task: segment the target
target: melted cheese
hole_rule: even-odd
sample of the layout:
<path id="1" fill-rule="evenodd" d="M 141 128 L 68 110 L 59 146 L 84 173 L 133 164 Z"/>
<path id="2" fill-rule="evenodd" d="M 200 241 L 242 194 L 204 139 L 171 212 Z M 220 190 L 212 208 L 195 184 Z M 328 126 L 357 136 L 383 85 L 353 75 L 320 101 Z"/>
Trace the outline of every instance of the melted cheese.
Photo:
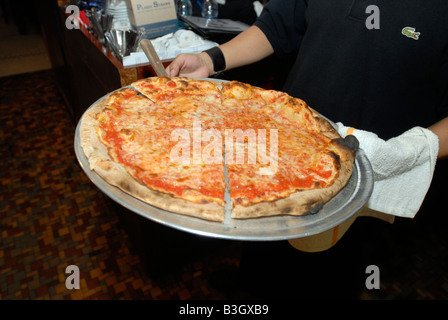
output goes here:
<path id="1" fill-rule="evenodd" d="M 223 202 L 225 190 L 224 167 L 223 155 L 225 150 L 232 198 L 249 199 L 253 202 L 267 201 L 280 195 L 284 197 L 299 190 L 329 186 L 337 174 L 337 161 L 327 150 L 329 139 L 319 134 L 311 111 L 303 106 L 304 102 L 282 93 L 251 88 L 246 85 L 224 84 L 222 92 L 211 82 L 198 81 L 186 84 L 181 80 L 168 80 L 159 77 L 157 82 L 139 81 L 133 85 L 149 98 L 137 95 L 132 89 L 111 95 L 107 106 L 98 116 L 100 138 L 109 148 L 114 161 L 122 163 L 134 177 L 152 189 L 170 193 L 175 196 L 193 199 L 199 194 L 212 198 L 218 202 Z M 195 147 L 201 147 L 200 162 L 194 161 Z M 195 134 L 199 134 L 199 146 L 195 140 Z M 240 161 L 235 160 L 239 151 Z M 194 128 L 195 123 L 199 123 L 199 128 Z"/>

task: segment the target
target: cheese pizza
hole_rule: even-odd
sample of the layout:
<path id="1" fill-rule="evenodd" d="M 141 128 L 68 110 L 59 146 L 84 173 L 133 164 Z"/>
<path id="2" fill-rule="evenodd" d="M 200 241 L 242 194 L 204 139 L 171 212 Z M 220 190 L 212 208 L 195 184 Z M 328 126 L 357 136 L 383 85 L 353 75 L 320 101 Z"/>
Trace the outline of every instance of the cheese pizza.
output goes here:
<path id="1" fill-rule="evenodd" d="M 352 173 L 355 154 L 343 141 L 331 124 L 302 100 L 279 91 L 261 89 L 238 81 L 224 82 L 176 77 L 170 78 L 152 77 L 135 82 L 130 86 L 115 91 L 87 110 L 81 121 L 81 144 L 91 169 L 98 173 L 104 180 L 146 203 L 168 211 L 213 221 L 223 221 L 228 207 L 232 218 L 244 219 L 282 215 L 302 215 L 316 212 L 346 185 Z M 226 191 L 230 192 L 230 199 L 225 198 Z"/>

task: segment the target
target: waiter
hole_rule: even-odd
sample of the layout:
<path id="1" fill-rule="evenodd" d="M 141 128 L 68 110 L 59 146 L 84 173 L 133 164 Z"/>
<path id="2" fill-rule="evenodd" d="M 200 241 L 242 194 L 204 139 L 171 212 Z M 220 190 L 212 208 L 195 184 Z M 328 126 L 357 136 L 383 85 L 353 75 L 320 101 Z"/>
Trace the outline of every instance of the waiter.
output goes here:
<path id="1" fill-rule="evenodd" d="M 221 46 L 196 55 L 188 54 L 179 55 L 168 67 L 167 71 L 170 76 L 207 77 L 216 73 L 256 62 L 273 54 L 286 59 L 294 54 L 294 61 L 282 90 L 305 101 L 316 110 L 338 124 L 338 131 L 343 137 L 349 129 L 359 140 L 373 166 L 375 179 L 374 193 L 367 206 L 371 209 L 393 215 L 413 218 L 418 211 L 432 180 L 436 160 L 448 157 L 448 25 L 445 20 L 448 15 L 448 2 L 444 0 L 419 1 L 339 0 L 271 0 L 253 26 Z M 327 256 L 339 249 L 345 253 L 333 254 L 336 260 L 342 256 L 350 260 L 350 245 L 345 244 L 331 250 Z M 364 238 L 375 236 L 375 224 L 370 221 L 367 226 L 359 227 Z M 293 258 L 300 265 L 312 259 L 306 257 Z M 331 270 L 327 259 L 318 262 L 326 265 L 320 273 Z M 275 244 L 266 244 L 265 249 L 269 246 L 275 246 L 274 251 L 281 252 Z M 252 251 L 261 254 L 256 245 L 252 245 Z M 341 273 L 346 266 L 352 267 L 355 263 L 341 266 Z"/>

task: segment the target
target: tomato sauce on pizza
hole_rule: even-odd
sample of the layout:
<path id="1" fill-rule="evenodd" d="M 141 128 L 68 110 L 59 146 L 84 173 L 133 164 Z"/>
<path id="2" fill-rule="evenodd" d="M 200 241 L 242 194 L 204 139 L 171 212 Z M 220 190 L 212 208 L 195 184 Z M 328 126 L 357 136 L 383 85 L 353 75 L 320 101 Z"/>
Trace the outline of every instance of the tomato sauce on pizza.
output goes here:
<path id="1" fill-rule="evenodd" d="M 230 191 L 231 218 L 242 219 L 280 215 L 301 215 L 309 213 L 314 208 L 331 200 L 347 183 L 351 175 L 355 156 L 353 151 L 340 143 L 340 136 L 327 120 L 300 99 L 292 97 L 283 92 L 262 89 L 236 81 L 222 83 L 209 80 L 152 77 L 135 82 L 130 87 L 119 89 L 88 110 L 83 117 L 81 128 L 81 142 L 92 169 L 98 172 L 105 180 L 126 192 L 154 206 L 177 213 L 215 221 L 223 221 L 225 216 L 225 191 Z"/>

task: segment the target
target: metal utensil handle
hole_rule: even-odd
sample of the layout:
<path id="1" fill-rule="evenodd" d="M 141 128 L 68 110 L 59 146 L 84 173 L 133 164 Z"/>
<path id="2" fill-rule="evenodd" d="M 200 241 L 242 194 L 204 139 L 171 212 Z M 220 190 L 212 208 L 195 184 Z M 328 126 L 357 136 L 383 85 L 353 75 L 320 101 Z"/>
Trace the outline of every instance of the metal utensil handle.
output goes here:
<path id="1" fill-rule="evenodd" d="M 156 52 L 150 40 L 144 38 L 141 42 L 141 46 L 146 55 L 151 63 L 158 77 L 166 77 L 168 76 L 165 69 Z"/>

